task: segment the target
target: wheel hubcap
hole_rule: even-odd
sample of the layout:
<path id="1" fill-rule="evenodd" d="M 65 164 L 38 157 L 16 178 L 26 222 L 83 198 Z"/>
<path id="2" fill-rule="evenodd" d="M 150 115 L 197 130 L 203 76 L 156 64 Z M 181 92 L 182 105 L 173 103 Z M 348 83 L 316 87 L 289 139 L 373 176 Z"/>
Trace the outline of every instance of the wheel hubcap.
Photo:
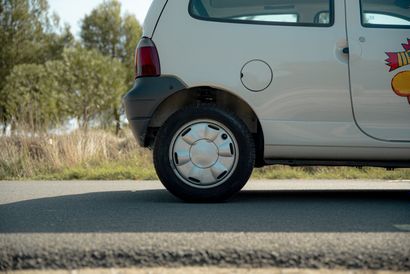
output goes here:
<path id="1" fill-rule="evenodd" d="M 221 184 L 229 178 L 236 166 L 238 158 L 238 149 L 236 140 L 231 132 L 224 126 L 214 121 L 194 121 L 184 126 L 178 131 L 173 139 L 170 149 L 170 160 L 174 168 L 175 174 L 185 183 L 198 188 L 207 188 L 214 187 Z"/>
<path id="2" fill-rule="evenodd" d="M 216 162 L 218 159 L 218 149 L 215 144 L 211 141 L 204 139 L 202 139 L 193 144 L 190 151 L 190 158 L 191 160 L 194 165 L 200 168 L 209 168 L 213 166 Z"/>

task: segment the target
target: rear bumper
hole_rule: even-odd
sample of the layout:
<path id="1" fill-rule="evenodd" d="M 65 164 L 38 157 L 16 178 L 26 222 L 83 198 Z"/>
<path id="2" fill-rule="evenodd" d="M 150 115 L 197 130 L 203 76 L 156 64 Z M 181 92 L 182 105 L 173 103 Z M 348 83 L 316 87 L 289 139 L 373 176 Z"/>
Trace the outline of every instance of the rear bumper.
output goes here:
<path id="1" fill-rule="evenodd" d="M 186 88 L 186 85 L 181 81 L 175 77 L 171 76 L 161 76 L 157 77 L 145 77 L 136 79 L 133 88 L 123 97 L 123 101 L 128 121 L 132 131 L 139 144 L 144 147 L 148 146 L 146 139 L 147 132 L 151 119 L 160 103 L 169 96 L 177 92 Z"/>
<path id="2" fill-rule="evenodd" d="M 150 123 L 150 119 L 146 119 L 143 118 L 139 119 L 129 120 L 129 125 L 134 136 L 138 142 L 139 145 L 143 147 L 147 146 L 146 145 L 145 139 L 146 141 L 146 135 L 149 123 Z"/>

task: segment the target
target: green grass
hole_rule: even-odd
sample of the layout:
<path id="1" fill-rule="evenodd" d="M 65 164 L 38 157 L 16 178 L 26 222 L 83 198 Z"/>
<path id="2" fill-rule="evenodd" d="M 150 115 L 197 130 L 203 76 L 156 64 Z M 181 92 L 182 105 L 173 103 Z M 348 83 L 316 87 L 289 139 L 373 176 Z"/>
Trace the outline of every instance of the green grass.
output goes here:
<path id="1" fill-rule="evenodd" d="M 259 169 L 255 169 L 252 175 L 253 179 L 365 179 L 388 180 L 401 180 L 410 179 L 410 169 L 398 169 L 391 171 L 381 168 L 374 168 L 366 167 L 362 168 L 346 167 L 298 167 L 276 166 L 272 166 Z"/>
<path id="2" fill-rule="evenodd" d="M 152 164 L 152 155 L 150 151 L 138 147 L 134 138 L 129 131 L 125 131 L 122 136 L 118 137 L 109 132 L 99 131 L 91 131 L 86 134 L 79 132 L 75 132 L 69 135 L 59 136 L 52 135 L 32 137 L 17 136 L 9 137 L 0 137 L 0 180 L 158 180 Z M 360 169 L 344 167 L 301 167 L 271 166 L 254 170 L 252 178 L 257 179 L 365 179 L 398 180 L 410 179 L 410 169 L 398 169 L 391 172 L 381 168 L 364 168 Z"/>
<path id="3" fill-rule="evenodd" d="M 125 161 L 120 163 L 101 163 L 96 165 L 90 166 L 86 164 L 82 166 L 77 166 L 65 168 L 52 172 L 35 175 L 30 179 L 39 180 L 158 180 L 154 169 L 150 167 L 140 167 L 132 162 Z"/>

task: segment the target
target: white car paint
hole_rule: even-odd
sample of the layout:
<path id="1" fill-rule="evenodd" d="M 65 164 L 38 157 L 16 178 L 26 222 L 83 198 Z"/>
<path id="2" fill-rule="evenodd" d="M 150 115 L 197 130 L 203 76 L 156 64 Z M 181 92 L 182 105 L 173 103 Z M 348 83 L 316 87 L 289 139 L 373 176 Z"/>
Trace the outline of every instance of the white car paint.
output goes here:
<path id="1" fill-rule="evenodd" d="M 351 0 L 347 0 L 346 5 L 348 18 L 347 23 L 348 37 L 353 57 L 350 64 L 350 70 L 351 88 L 354 112 L 357 124 L 365 133 L 374 138 L 393 141 L 410 141 L 410 108 L 409 101 L 405 98 L 396 95 L 393 91 L 391 85 L 391 81 L 395 74 L 401 71 L 409 70 L 406 66 L 389 73 L 389 68 L 386 64 L 387 57 L 386 52 L 399 52 L 404 50 L 402 44 L 407 42 L 407 38 L 410 38 L 410 29 L 367 28 L 361 27 L 360 15 L 360 11 L 357 7 L 357 1 Z"/>
<path id="2" fill-rule="evenodd" d="M 167 1 L 168 0 L 156 0 L 154 1 L 153 1 L 148 11 L 143 24 L 143 36 L 151 38 L 155 30 L 155 28 L 165 5 Z"/>
<path id="3" fill-rule="evenodd" d="M 190 87 L 209 86 L 230 92 L 248 103 L 259 119 L 263 129 L 265 145 L 265 158 L 339 160 L 410 160 L 410 104 L 390 91 L 391 75 L 386 69 L 384 52 L 400 50 L 400 46 L 409 36 L 409 29 L 369 29 L 360 25 L 359 0 L 335 1 L 335 21 L 332 27 L 313 27 L 225 23 L 200 20 L 191 17 L 188 11 L 189 0 L 168 0 L 154 33 L 154 20 L 166 0 L 155 0 L 144 25 L 144 34 L 152 38 L 159 52 L 162 75 L 175 75 Z M 241 70 L 250 60 L 261 60 L 269 65 L 273 75 L 271 83 L 260 92 L 253 92 L 241 82 Z M 341 51 L 350 46 L 350 57 Z M 252 85 L 265 84 L 252 79 Z"/>

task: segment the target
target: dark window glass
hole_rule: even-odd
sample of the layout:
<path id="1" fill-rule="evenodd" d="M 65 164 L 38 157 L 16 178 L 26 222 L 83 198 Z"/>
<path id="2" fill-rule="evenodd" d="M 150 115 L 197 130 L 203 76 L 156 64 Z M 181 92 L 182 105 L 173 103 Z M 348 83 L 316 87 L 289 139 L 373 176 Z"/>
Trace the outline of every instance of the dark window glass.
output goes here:
<path id="1" fill-rule="evenodd" d="M 328 26 L 332 24 L 333 20 L 333 12 L 332 5 L 333 1 L 327 0 L 312 0 L 308 1 L 304 0 L 191 0 L 190 7 L 190 12 L 193 17 L 206 20 L 230 22 L 247 23 L 277 24 L 292 25 L 301 25 Z"/>

